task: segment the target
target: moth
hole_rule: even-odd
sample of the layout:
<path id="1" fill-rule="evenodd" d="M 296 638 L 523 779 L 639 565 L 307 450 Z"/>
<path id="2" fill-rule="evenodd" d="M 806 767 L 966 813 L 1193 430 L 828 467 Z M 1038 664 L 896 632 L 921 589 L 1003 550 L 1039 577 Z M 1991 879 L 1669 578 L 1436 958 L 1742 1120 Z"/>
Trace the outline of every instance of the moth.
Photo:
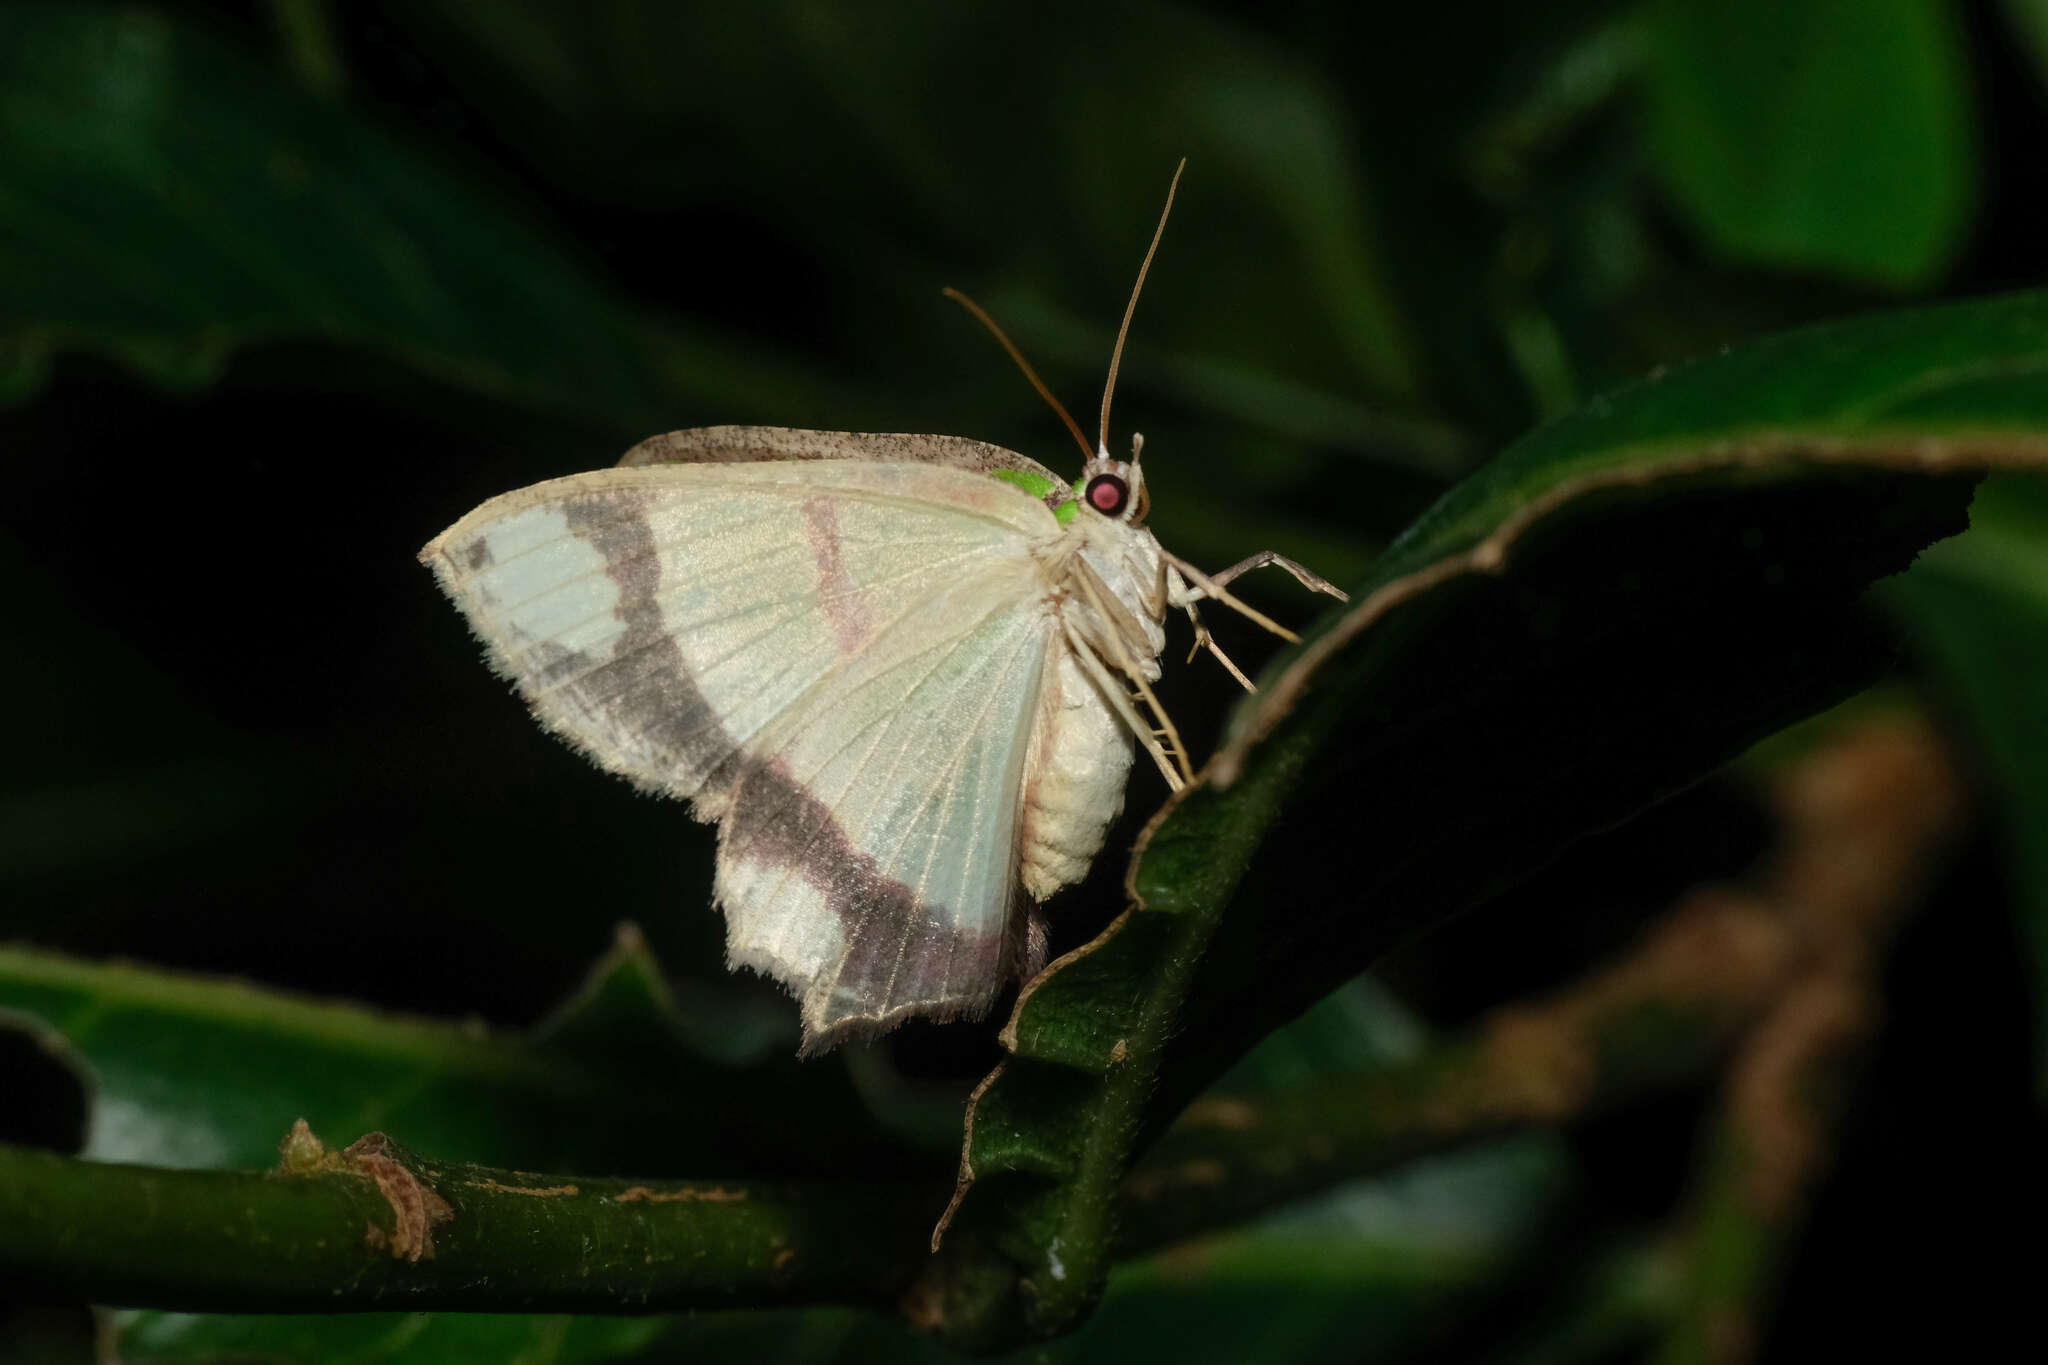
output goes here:
<path id="1" fill-rule="evenodd" d="M 1095 449 L 986 314 L 963 297 L 1067 423 L 1086 459 L 1071 485 L 1025 455 L 964 438 L 727 426 L 672 432 L 638 444 L 613 468 L 551 480 L 491 498 L 431 541 L 419 554 L 540 721 L 609 770 L 651 791 L 687 800 L 696 817 L 719 826 L 713 900 L 726 916 L 728 965 L 773 977 L 799 998 L 806 1054 L 922 1014 L 940 1019 L 982 1014 L 1008 979 L 1034 974 L 1045 957 L 1041 901 L 1084 875 L 1119 812 L 1136 750 L 1145 749 L 1173 789 L 1193 776 L 1176 731 L 1153 695 L 1169 609 L 1185 610 L 1204 645 L 1244 680 L 1200 625 L 1197 602 L 1220 600 L 1288 639 L 1293 635 L 1232 597 L 1226 583 L 1251 567 L 1279 563 L 1312 588 L 1337 591 L 1302 567 L 1267 552 L 1212 577 L 1164 550 L 1148 528 L 1141 436 L 1125 461 L 1108 454 L 1108 408 L 1124 338 L 1165 220 L 1163 213 L 1117 336 Z"/>

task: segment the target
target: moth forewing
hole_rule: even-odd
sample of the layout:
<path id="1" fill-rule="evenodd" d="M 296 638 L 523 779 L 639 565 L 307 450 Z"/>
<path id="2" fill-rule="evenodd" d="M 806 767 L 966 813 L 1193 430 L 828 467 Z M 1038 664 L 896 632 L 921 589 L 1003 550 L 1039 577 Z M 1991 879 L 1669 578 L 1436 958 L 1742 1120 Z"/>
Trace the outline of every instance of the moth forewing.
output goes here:
<path id="1" fill-rule="evenodd" d="M 832 432 L 767 426 L 727 425 L 674 431 L 647 438 L 626 452 L 616 464 L 622 468 L 650 465 L 839 461 L 923 464 L 961 469 L 980 474 L 1019 473 L 1054 491 L 1047 499 L 1049 508 L 1066 500 L 1065 481 L 1041 463 L 999 446 L 966 438 L 926 434 Z"/>

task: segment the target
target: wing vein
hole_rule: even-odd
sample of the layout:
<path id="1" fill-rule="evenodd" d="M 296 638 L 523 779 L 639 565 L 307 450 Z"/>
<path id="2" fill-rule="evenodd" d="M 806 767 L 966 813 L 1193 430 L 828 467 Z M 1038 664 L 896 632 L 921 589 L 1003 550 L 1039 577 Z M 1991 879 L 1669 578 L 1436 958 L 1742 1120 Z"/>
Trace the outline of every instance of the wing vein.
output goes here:
<path id="1" fill-rule="evenodd" d="M 873 801 L 854 809 L 847 800 L 866 776 L 868 789 L 880 795 L 898 791 L 900 770 L 912 752 L 910 744 L 897 745 L 878 781 L 867 770 L 892 729 L 916 708 L 911 700 L 923 694 L 962 646 L 1015 603 L 999 601 L 963 631 L 891 662 L 871 676 L 855 683 L 846 695 L 833 700 L 842 711 L 848 699 L 876 687 L 902 681 L 903 672 L 922 662 L 925 666 L 916 678 L 903 687 L 905 706 L 877 712 L 873 719 L 850 732 L 839 746 L 807 763 L 808 773 L 791 774 L 809 782 L 832 766 L 865 738 L 868 752 L 850 767 L 835 799 L 823 803 L 841 829 L 865 823 Z M 869 931 L 878 905 L 870 900 L 857 923 L 843 926 L 843 947 L 838 961 L 812 984 L 815 991 L 839 981 L 859 939 Z M 780 899 L 792 879 L 801 875 L 824 830 L 815 830 L 799 856 L 784 863 L 769 895 Z M 878 873 L 903 883 L 889 872 L 917 823 L 913 817 L 890 851 L 861 850 L 873 859 Z M 929 865 L 912 892 L 916 906 L 923 907 L 929 883 Z M 765 762 L 777 746 L 761 746 L 752 761 Z M 751 840 L 727 850 L 737 860 L 751 844 Z M 978 724 L 962 742 L 961 753 L 981 731 Z M 788 925 L 774 942 L 778 951 L 787 943 Z M 803 722 L 795 720 L 788 727 L 800 732 Z M 1029 642 L 1031 631 L 1020 630 L 1020 639 Z M 781 797 L 780 807 L 787 807 L 794 797 Z M 989 706 L 998 692 L 991 689 Z M 788 721 L 787 710 L 777 721 Z"/>
<path id="2" fill-rule="evenodd" d="M 659 545 L 652 549 L 638 549 L 609 559 L 601 566 L 552 582 L 549 586 L 514 603 L 497 605 L 500 613 L 514 613 L 551 594 L 595 577 L 612 575 L 615 567 L 663 553 Z M 855 539 L 840 535 L 841 544 L 886 545 L 893 550 L 939 546 L 955 547 L 958 552 L 943 559 L 928 561 L 925 567 L 950 563 L 969 556 L 988 553 L 987 543 L 963 543 L 955 539 L 938 539 L 903 541 L 884 538 Z M 731 583 L 761 577 L 761 555 L 734 555 L 721 577 L 692 577 L 683 587 L 715 591 Z M 525 555 L 572 540 L 582 540 L 588 545 L 587 539 L 570 532 L 492 564 L 492 569 L 512 564 Z M 477 571 L 455 582 L 461 589 L 485 575 Z M 797 557 L 798 546 L 779 547 L 784 557 Z"/>
<path id="3" fill-rule="evenodd" d="M 986 731 L 986 718 L 1002 693 L 1000 688 L 990 688 L 972 726 L 964 730 L 945 767 L 943 783 L 934 782 L 917 810 L 926 811 L 938 804 L 943 813 L 930 839 L 924 865 L 919 873 L 916 891 L 918 901 L 923 904 L 938 854 L 945 844 L 944 834 L 952 827 L 955 795 L 969 751 Z M 994 849 L 990 840 L 970 838 L 967 843 L 968 853 L 961 869 L 960 883 L 963 894 L 973 885 L 973 861 L 979 852 L 992 861 Z M 886 1006 L 893 1001 L 910 935 L 906 932 L 898 950 L 883 997 Z M 950 947 L 945 972 L 937 998 L 946 998 L 959 945 L 957 940 Z M 980 829 L 984 793 L 977 788 L 974 808 L 969 814 L 970 828 Z M 911 819 L 899 839 L 895 853 L 900 853 L 919 821 Z M 1006 669 L 1022 650 L 1014 648 L 1004 661 Z M 957 922 L 967 906 L 951 906 Z M 1019 632 L 1020 641 L 1030 643 L 1030 632 Z"/>

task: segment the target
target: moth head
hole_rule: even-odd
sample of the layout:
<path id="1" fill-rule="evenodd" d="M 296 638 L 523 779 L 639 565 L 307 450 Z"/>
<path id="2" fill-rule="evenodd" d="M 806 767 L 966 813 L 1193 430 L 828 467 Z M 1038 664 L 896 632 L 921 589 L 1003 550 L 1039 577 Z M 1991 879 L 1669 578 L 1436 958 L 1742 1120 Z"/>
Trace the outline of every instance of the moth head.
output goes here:
<path id="1" fill-rule="evenodd" d="M 1101 405 L 1098 443 L 1092 455 L 1078 424 L 985 310 L 961 292 L 948 286 L 941 292 L 960 303 L 990 331 L 1046 402 L 1063 421 L 1086 457 L 1082 475 L 1072 486 L 1076 498 L 1054 509 L 1060 524 L 1069 526 L 1081 507 L 1128 526 L 1142 526 L 1150 509 L 1140 465 L 1144 437 L 1134 434 L 1130 461 L 1113 460 L 1106 449 L 1110 412 L 1122 351 L 1139 296 L 1172 206 L 1175 189 L 1186 163 L 1184 157 L 1175 170 L 1160 219 L 1143 259 L 1113 347 Z"/>
<path id="2" fill-rule="evenodd" d="M 1094 513 L 1128 525 L 1142 526 L 1149 511 L 1149 494 L 1145 486 L 1141 462 L 1143 436 L 1134 434 L 1131 460 L 1123 461 L 1111 458 L 1102 446 L 1088 462 L 1075 486 L 1079 502 Z"/>

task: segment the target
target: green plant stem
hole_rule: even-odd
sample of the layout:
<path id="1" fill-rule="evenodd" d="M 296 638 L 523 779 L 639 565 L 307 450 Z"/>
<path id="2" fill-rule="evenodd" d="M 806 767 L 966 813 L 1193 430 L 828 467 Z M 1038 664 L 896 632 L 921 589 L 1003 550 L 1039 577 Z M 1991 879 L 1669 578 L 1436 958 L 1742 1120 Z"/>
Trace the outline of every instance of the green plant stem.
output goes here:
<path id="1" fill-rule="evenodd" d="M 1822 969 L 1792 988 L 1736 1059 L 1709 1128 L 1710 1137 L 1683 1220 L 1674 1311 L 1655 1359 L 1663 1365 L 1737 1365 L 1756 1354 L 1769 1310 L 1807 1215 L 1814 1186 L 1832 1151 L 1842 1110 L 1862 1061 L 1877 1014 L 1876 991 Z"/>
<path id="2" fill-rule="evenodd" d="M 394 1149 L 381 1177 L 334 1155 L 308 1174 L 172 1170 L 91 1162 L 0 1145 L 0 1281 L 21 1299 L 69 1299 L 196 1312 L 426 1310 L 614 1312 L 889 1300 L 926 1238 L 935 1191 L 879 1184 L 791 1185 L 564 1178 L 428 1161 Z M 447 1217 L 417 1216 L 445 1200 Z M 399 1166 L 418 1180 L 418 1199 L 411 1193 Z"/>
<path id="3" fill-rule="evenodd" d="M 950 1246 L 941 1266 L 926 1259 L 925 1238 L 943 1192 L 927 1184 L 761 1184 L 594 1179 L 437 1163 L 386 1145 L 394 1162 L 449 1207 L 449 1217 L 424 1228 L 433 1250 L 414 1260 L 398 1249 L 401 1205 L 365 1168 L 314 1146 L 319 1156 L 305 1174 L 186 1171 L 89 1162 L 0 1145 L 0 1279 L 40 1296 L 192 1311 L 350 1311 L 383 1309 L 613 1311 L 835 1302 L 886 1304 L 923 1272 L 903 1311 L 942 1332 L 966 1300 L 1001 1299 L 1010 1273 L 986 1245 Z M 1740 903 L 1711 900 L 1682 907 L 1629 957 L 1559 997 L 1500 1011 L 1480 1030 L 1399 1067 L 1247 1102 L 1220 1096 L 1198 1103 L 1123 1184 L 1119 1257 L 1240 1220 L 1313 1189 L 1506 1129 L 1546 1123 L 1704 1069 L 1769 986 L 1779 943 Z"/>
<path id="4" fill-rule="evenodd" d="M 1888 716 L 1793 766 L 1775 786 L 1786 833 L 1772 872 L 1752 891 L 1695 891 L 1648 933 L 1633 952 L 1559 994 L 1499 1010 L 1472 1032 L 1398 1066 L 1320 1081 L 1282 1095 L 1199 1100 L 1108 1195 L 1115 1208 L 1086 1210 L 1089 1236 L 1114 1216 L 1119 1258 L 1229 1224 L 1339 1181 L 1374 1173 L 1411 1157 L 1513 1129 L 1557 1125 L 1632 1096 L 1699 1076 L 1735 1048 L 1725 1124 L 1684 1269 L 1673 1358 L 1765 1298 L 1825 1146 L 1831 1106 L 1814 1097 L 1857 1051 L 1873 1011 L 1869 985 L 1880 947 L 1961 815 L 1953 763 L 1922 727 Z M 617 1312 L 824 1302 L 891 1305 L 917 1325 L 957 1340 L 999 1346 L 1040 1328 L 1017 1314 L 1016 1252 L 969 1228 L 938 1259 L 927 1256 L 929 1222 L 944 1193 L 927 1182 L 768 1184 L 585 1179 L 433 1162 L 373 1137 L 331 1154 L 302 1129 L 288 1141 L 286 1172 L 193 1172 L 93 1163 L 0 1145 L 0 1282 L 37 1296 L 197 1311 L 520 1310 Z M 1085 1166 L 1089 1189 L 1107 1181 L 1106 1167 Z"/>

